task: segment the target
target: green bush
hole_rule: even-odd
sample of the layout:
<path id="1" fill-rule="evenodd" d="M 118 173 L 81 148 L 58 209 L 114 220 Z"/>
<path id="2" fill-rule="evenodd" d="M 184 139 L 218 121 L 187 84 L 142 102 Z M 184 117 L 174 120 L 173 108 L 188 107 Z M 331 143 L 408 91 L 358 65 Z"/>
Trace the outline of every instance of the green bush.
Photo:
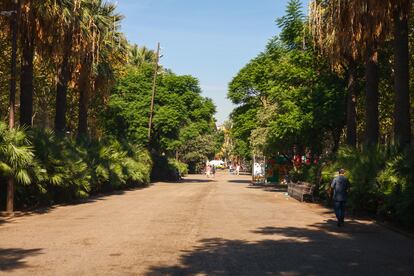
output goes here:
<path id="1" fill-rule="evenodd" d="M 394 219 L 404 224 L 414 224 L 414 148 L 409 148 L 402 153 L 393 155 L 389 160 L 387 160 L 385 168 L 380 172 L 377 178 L 381 195 L 381 204 L 378 211 L 380 215 L 384 216 L 390 219 Z"/>
<path id="2" fill-rule="evenodd" d="M 33 163 L 33 149 L 24 131 L 17 129 L 9 130 L 7 126 L 3 123 L 0 123 L 0 172 L 3 177 L 13 177 L 18 183 L 27 184 L 31 184 L 31 179 L 28 171 Z"/>
<path id="3" fill-rule="evenodd" d="M 310 183 L 315 184 L 320 181 L 319 180 L 319 175 L 320 165 L 310 164 L 312 165 L 302 165 L 299 170 L 292 169 L 289 173 L 291 180 L 294 182 L 302 181 Z"/>
<path id="4" fill-rule="evenodd" d="M 89 196 L 91 189 L 91 172 L 90 168 L 83 158 L 87 153 L 86 149 L 77 143 L 74 139 L 56 136 L 52 131 L 46 131 L 35 130 L 30 133 L 36 159 L 41 169 L 33 172 L 33 177 L 40 193 L 36 196 L 39 200 L 39 204 L 62 202 L 72 200 L 78 198 L 85 198 Z M 22 191 L 21 198 L 27 198 L 26 191 Z M 30 205 L 30 202 L 25 203 Z"/>
<path id="5" fill-rule="evenodd" d="M 16 188 L 15 189 L 17 194 L 22 188 L 28 188 L 33 180 L 30 172 L 36 170 L 36 163 L 34 157 L 33 148 L 24 131 L 20 129 L 9 130 L 8 126 L 0 121 L 0 170 L 1 192 L 2 197 L 0 198 L 0 202 L 5 202 L 6 198 L 6 182 L 9 177 L 14 179 Z"/>
<path id="6" fill-rule="evenodd" d="M 189 167 L 188 165 L 173 158 L 169 158 L 168 161 L 169 165 L 176 169 L 180 174 L 180 176 L 184 176 L 188 174 L 189 172 Z"/>
<path id="7" fill-rule="evenodd" d="M 338 153 L 335 159 L 328 162 L 324 165 L 321 178 L 322 186 L 326 191 L 339 168 L 344 168 L 351 184 L 348 206 L 352 211 L 363 211 L 373 213 L 407 225 L 414 225 L 414 148 L 409 148 L 400 154 L 395 148 L 389 147 L 376 147 L 378 148 L 362 149 L 341 148 Z"/>
<path id="8" fill-rule="evenodd" d="M 153 154 L 152 158 L 153 162 L 153 166 L 151 174 L 151 180 L 156 181 L 178 181 L 180 178 L 180 176 L 183 176 L 188 173 L 188 165 L 172 158 L 168 158 L 168 157 L 163 155 Z"/>
<path id="9" fill-rule="evenodd" d="M 135 145 L 109 138 L 94 140 L 89 139 L 77 140 L 70 137 L 56 135 L 50 131 L 33 130 L 26 133 L 20 130 L 9 130 L 5 124 L 0 123 L 0 176 L 3 181 L 12 175 L 16 181 L 15 204 L 17 208 L 25 208 L 70 201 L 76 199 L 85 198 L 93 194 L 131 187 L 146 185 L 150 182 L 150 174 L 152 163 L 148 151 Z M 1 197 L 0 202 L 6 199 Z"/>

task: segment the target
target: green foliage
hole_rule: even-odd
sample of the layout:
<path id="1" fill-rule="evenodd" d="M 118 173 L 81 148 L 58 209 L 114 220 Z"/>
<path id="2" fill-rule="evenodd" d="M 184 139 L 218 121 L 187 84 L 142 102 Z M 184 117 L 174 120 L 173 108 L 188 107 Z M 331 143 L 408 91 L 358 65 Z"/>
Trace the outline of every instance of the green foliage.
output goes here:
<path id="1" fill-rule="evenodd" d="M 293 169 L 289 172 L 290 180 L 294 182 L 301 181 L 307 182 L 313 184 L 318 184 L 321 180 L 321 167 L 320 162 L 319 164 L 303 165 L 298 169 L 296 170 Z"/>
<path id="2" fill-rule="evenodd" d="M 244 104 L 234 109 L 231 115 L 232 124 L 231 133 L 230 133 L 234 141 L 234 145 L 233 152 L 236 155 L 245 157 L 249 158 L 251 155 L 251 150 L 248 142 L 252 132 L 257 126 L 257 114 L 259 110 L 258 106 L 254 104 Z"/>
<path id="3" fill-rule="evenodd" d="M 91 190 L 91 175 L 88 169 L 88 164 L 83 160 L 82 155 L 86 154 L 84 149 L 78 145 L 73 139 L 56 137 L 52 132 L 33 131 L 32 136 L 33 144 L 36 157 L 40 166 L 45 173 L 40 175 L 35 175 L 38 180 L 37 184 L 40 191 L 48 197 L 46 200 L 52 201 L 65 201 L 77 198 L 86 198 Z"/>
<path id="4" fill-rule="evenodd" d="M 171 156 L 183 145 L 188 141 L 194 139 L 200 135 L 211 133 L 214 128 L 214 119 L 215 107 L 210 99 L 202 97 L 198 81 L 190 76 L 178 76 L 170 72 L 164 71 L 158 78 L 156 94 L 154 104 L 154 114 L 153 118 L 151 148 L 160 154 L 164 153 Z M 103 122 L 106 132 L 121 139 L 127 139 L 142 146 L 148 144 L 147 138 L 153 70 L 149 65 L 143 65 L 139 68 L 130 68 L 124 77 L 120 78 L 110 98 L 108 108 L 103 115 Z"/>
<path id="5" fill-rule="evenodd" d="M 154 113 L 150 146 L 153 152 L 154 167 L 152 173 L 152 180 L 175 180 L 176 169 L 183 173 L 188 170 L 178 163 L 169 163 L 168 158 L 178 155 L 181 161 L 188 164 L 190 171 L 194 172 L 195 164 L 203 161 L 214 154 L 217 150 L 214 119 L 215 107 L 211 99 L 202 97 L 198 80 L 190 76 L 178 76 L 168 71 L 164 71 L 158 77 L 156 94 L 154 102 Z M 150 105 L 153 71 L 151 66 L 143 64 L 138 68 L 129 68 L 124 76 L 120 78 L 109 100 L 108 108 L 103 115 L 103 125 L 107 133 L 120 139 L 126 139 L 140 145 L 147 145 L 148 121 Z"/>
<path id="6" fill-rule="evenodd" d="M 387 160 L 385 168 L 378 175 L 377 179 L 381 196 L 380 200 L 379 213 L 384 216 L 391 219 L 396 219 L 401 223 L 414 225 L 414 215 L 412 211 L 414 207 L 414 148 L 411 147 L 406 149 L 403 153 L 396 154 Z"/>
<path id="7" fill-rule="evenodd" d="M 180 153 L 180 160 L 188 164 L 190 172 L 195 173 L 200 172 L 200 168 L 208 158 L 209 160 L 214 157 L 215 153 L 219 150 L 217 146 L 218 143 L 217 140 L 222 138 L 220 138 L 219 134 L 210 134 L 206 135 L 199 135 L 193 139 L 189 139 L 186 143 L 181 146 Z"/>
<path id="8" fill-rule="evenodd" d="M 172 158 L 168 158 L 168 157 L 164 155 L 152 154 L 153 165 L 151 175 L 151 181 L 179 181 L 180 177 L 185 175 L 188 171 L 188 165 Z"/>
<path id="9" fill-rule="evenodd" d="M 287 45 L 289 49 L 297 48 L 300 47 L 303 38 L 304 26 L 303 21 L 304 23 L 304 15 L 302 9 L 302 4 L 300 0 L 289 0 L 286 10 L 286 14 L 282 17 L 277 19 L 278 27 L 282 29 L 280 36 L 281 40 Z"/>
<path id="10" fill-rule="evenodd" d="M 327 62 L 313 50 L 313 46 L 308 43 L 304 43 L 306 34 L 306 23 L 302 14 L 300 1 L 292 0 L 288 6 L 286 15 L 277 21 L 282 29 L 280 36 L 272 39 L 267 46 L 265 51 L 249 62 L 234 78 L 229 86 L 228 96 L 234 104 L 238 105 L 231 115 L 232 123 L 232 135 L 235 145 L 234 150 L 239 156 L 248 157 L 252 151 L 260 151 L 271 155 L 280 152 L 289 152 L 295 144 L 299 150 L 307 148 L 314 153 L 322 153 L 325 141 L 339 140 L 339 134 L 344 125 L 345 111 L 345 86 L 342 78 L 332 72 Z"/>
<path id="11" fill-rule="evenodd" d="M 33 149 L 24 131 L 19 129 L 9 130 L 6 124 L 0 122 L 0 175 L 4 177 L 13 177 L 18 183 L 26 185 L 30 184 L 32 181 L 29 172 L 34 161 Z"/>
<path id="12" fill-rule="evenodd" d="M 378 206 L 378 187 L 376 179 L 378 174 L 384 166 L 387 158 L 387 152 L 380 148 L 371 148 L 360 151 L 349 148 L 343 148 L 338 152 L 336 164 L 336 169 L 344 168 L 348 171 L 347 175 L 352 185 L 352 192 L 349 198 L 349 202 L 353 209 L 360 210 L 375 211 Z"/>
<path id="13" fill-rule="evenodd" d="M 179 160 L 173 158 L 169 158 L 168 161 L 169 165 L 175 168 L 178 172 L 181 177 L 182 177 L 188 174 L 189 173 L 189 169 L 187 164 L 179 161 Z"/>
<path id="14" fill-rule="evenodd" d="M 69 201 L 80 198 L 85 198 L 92 194 L 148 184 L 152 162 L 146 150 L 132 144 L 112 139 L 87 140 L 77 141 L 69 137 L 56 136 L 52 131 L 31 130 L 28 134 L 20 130 L 9 130 L 4 123 L 0 123 L 0 176 L 4 179 L 11 176 L 16 180 L 16 207 L 31 207 Z"/>
<path id="15" fill-rule="evenodd" d="M 351 183 L 351 188 L 349 198 L 349 207 L 355 211 L 366 211 L 380 215 L 407 225 L 414 225 L 414 217 L 411 212 L 414 205 L 414 157 L 413 159 L 414 148 L 408 148 L 401 154 L 395 148 L 378 147 L 359 150 L 348 148 L 342 148 L 339 150 L 335 160 L 326 164 L 323 169 L 322 176 L 323 187 L 327 189 L 338 168 L 344 168 L 347 172 L 346 174 Z"/>

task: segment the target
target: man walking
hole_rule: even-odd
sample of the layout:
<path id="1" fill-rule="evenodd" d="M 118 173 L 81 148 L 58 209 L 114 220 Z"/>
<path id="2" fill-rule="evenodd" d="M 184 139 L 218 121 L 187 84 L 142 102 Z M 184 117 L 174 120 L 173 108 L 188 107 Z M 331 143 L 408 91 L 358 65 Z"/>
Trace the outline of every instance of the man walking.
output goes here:
<path id="1" fill-rule="evenodd" d="M 335 214 L 338 220 L 337 225 L 338 227 L 343 225 L 344 223 L 345 211 L 345 205 L 347 197 L 347 193 L 349 188 L 349 184 L 350 184 L 348 180 L 345 176 L 345 172 L 344 168 L 339 170 L 339 175 L 333 179 L 331 186 L 333 190 L 333 199 Z"/>

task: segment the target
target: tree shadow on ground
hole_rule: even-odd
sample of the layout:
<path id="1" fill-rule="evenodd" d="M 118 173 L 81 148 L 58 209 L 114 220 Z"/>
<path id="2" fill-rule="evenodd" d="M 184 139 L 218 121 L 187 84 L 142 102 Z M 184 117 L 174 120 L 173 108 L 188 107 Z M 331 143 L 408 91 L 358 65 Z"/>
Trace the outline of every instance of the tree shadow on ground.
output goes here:
<path id="1" fill-rule="evenodd" d="M 251 180 L 237 179 L 239 180 L 228 180 L 227 182 L 231 183 L 242 184 L 251 184 Z"/>
<path id="2" fill-rule="evenodd" d="M 214 182 L 214 179 L 206 179 L 190 178 L 184 178 L 177 183 L 203 183 Z"/>
<path id="3" fill-rule="evenodd" d="M 68 202 L 58 202 L 55 204 L 47 206 L 40 206 L 28 209 L 13 212 L 13 215 L 7 214 L 0 214 L 0 225 L 3 224 L 12 222 L 14 218 L 25 217 L 36 215 L 46 214 L 51 212 L 58 207 L 67 206 L 71 206 L 91 204 L 109 199 L 112 197 L 122 195 L 129 191 L 133 191 L 147 188 L 149 187 L 143 186 L 141 187 L 135 187 L 129 188 L 122 190 L 111 191 L 103 193 L 94 194 L 87 198 L 83 199 L 75 199 Z"/>
<path id="4" fill-rule="evenodd" d="M 260 189 L 267 192 L 276 192 L 283 193 L 287 192 L 287 185 L 273 184 L 253 184 L 255 185 L 250 185 L 245 188 L 252 189 Z"/>
<path id="5" fill-rule="evenodd" d="M 210 275 L 414 275 L 414 241 L 386 230 L 374 224 L 368 224 L 356 222 L 348 222 L 344 228 L 337 228 L 332 220 L 327 222 L 308 226 L 304 228 L 294 227 L 262 227 L 251 232 L 264 238 L 255 242 L 217 238 L 199 240 L 199 245 L 192 250 L 182 252 L 179 265 L 151 267 L 146 275 L 193 275 L 197 274 Z"/>
<path id="6" fill-rule="evenodd" d="M 42 254 L 42 249 L 38 248 L 33 249 L 11 248 L 0 248 L 0 272 L 12 271 L 15 270 L 27 267 L 26 263 L 25 258 L 37 255 Z"/>

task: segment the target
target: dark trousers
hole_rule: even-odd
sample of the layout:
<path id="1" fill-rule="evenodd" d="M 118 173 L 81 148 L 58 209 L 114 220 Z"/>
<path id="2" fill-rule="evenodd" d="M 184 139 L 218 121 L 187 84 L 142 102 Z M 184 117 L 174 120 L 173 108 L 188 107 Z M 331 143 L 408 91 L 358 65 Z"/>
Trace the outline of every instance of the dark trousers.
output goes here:
<path id="1" fill-rule="evenodd" d="M 334 201 L 334 208 L 335 214 L 339 222 L 343 222 L 344 221 L 345 213 L 345 201 Z"/>

